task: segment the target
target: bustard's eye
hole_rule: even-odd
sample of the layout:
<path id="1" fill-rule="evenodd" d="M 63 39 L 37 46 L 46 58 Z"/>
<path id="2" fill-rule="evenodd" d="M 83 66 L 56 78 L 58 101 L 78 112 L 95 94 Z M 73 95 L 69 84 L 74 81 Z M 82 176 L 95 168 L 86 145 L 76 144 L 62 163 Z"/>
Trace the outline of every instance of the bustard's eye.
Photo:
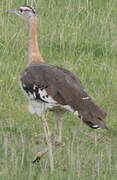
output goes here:
<path id="1" fill-rule="evenodd" d="M 23 11 L 21 8 L 20 10 L 21 14 Z"/>

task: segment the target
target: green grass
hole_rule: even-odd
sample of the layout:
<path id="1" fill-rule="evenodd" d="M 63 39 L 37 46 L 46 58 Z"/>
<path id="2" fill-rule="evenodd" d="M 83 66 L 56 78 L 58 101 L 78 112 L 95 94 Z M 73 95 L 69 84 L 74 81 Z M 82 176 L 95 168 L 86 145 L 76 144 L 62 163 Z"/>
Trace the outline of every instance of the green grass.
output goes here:
<path id="1" fill-rule="evenodd" d="M 65 145 L 54 151 L 55 165 L 55 170 L 51 176 L 49 172 L 49 163 L 46 155 L 39 164 L 32 164 L 32 160 L 40 146 L 44 146 L 42 135 L 43 131 L 42 125 L 37 116 L 33 116 L 28 113 L 27 106 L 28 103 L 21 91 L 18 82 L 20 74 L 26 63 L 26 57 L 27 29 L 25 23 L 18 17 L 4 13 L 5 10 L 17 7 L 27 3 L 23 0 L 12 1 L 14 0 L 1 0 L 0 3 L 0 180 L 48 180 L 117 180 L 117 125 L 116 121 L 117 107 L 117 0 L 100 0 L 96 1 L 92 0 L 35 0 L 31 2 L 27 0 L 29 5 L 33 5 L 38 9 L 39 29 L 39 43 L 42 54 L 48 63 L 58 65 L 66 68 L 74 72 L 80 79 L 90 95 L 105 109 L 108 115 L 106 121 L 109 131 L 98 130 L 96 131 L 87 127 L 78 119 L 69 113 L 65 116 L 63 124 L 63 141 Z M 55 133 L 55 123 L 51 112 L 49 118 L 50 125 Z"/>

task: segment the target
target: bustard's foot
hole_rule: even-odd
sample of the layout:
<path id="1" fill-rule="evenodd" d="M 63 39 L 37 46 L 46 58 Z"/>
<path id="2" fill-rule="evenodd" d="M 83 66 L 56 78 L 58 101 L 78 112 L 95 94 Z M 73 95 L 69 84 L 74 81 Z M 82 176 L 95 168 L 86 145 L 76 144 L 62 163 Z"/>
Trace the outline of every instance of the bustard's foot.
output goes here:
<path id="1" fill-rule="evenodd" d="M 42 157 L 48 153 L 49 149 L 47 148 L 45 148 L 39 151 L 38 152 L 34 158 L 32 162 L 34 163 L 39 162 Z M 55 137 L 53 138 L 52 139 L 52 143 L 53 149 L 60 146 L 64 146 L 64 144 Z"/>
<path id="2" fill-rule="evenodd" d="M 61 147 L 59 146 L 64 147 L 65 145 L 65 143 L 60 141 L 55 141 L 54 145 L 55 149 L 57 147 Z"/>
<path id="3" fill-rule="evenodd" d="M 52 143 L 53 147 L 59 146 L 63 145 L 61 138 L 60 138 L 57 136 L 52 135 L 51 138 Z"/>
<path id="4" fill-rule="evenodd" d="M 40 151 L 39 151 L 34 158 L 32 162 L 34 163 L 39 162 L 42 157 L 48 152 L 48 149 L 44 149 Z"/>
<path id="5" fill-rule="evenodd" d="M 58 140 L 60 139 L 55 138 L 53 142 L 53 147 L 55 147 L 55 148 L 59 146 L 62 146 L 63 145 L 62 141 Z"/>

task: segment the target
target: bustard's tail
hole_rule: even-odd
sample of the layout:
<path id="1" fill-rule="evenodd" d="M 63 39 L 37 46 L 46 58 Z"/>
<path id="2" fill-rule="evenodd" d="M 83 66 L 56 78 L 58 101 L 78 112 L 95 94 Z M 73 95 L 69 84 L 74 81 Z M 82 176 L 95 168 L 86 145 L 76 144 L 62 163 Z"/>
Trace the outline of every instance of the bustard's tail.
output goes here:
<path id="1" fill-rule="evenodd" d="M 90 127 L 95 129 L 100 128 L 104 128 L 102 129 L 106 128 L 107 129 L 106 125 L 104 121 L 104 120 L 106 117 L 106 112 L 99 107 L 92 99 L 88 99 L 84 101 L 80 107 L 81 107 L 79 111 L 78 110 L 79 117 L 82 121 Z"/>

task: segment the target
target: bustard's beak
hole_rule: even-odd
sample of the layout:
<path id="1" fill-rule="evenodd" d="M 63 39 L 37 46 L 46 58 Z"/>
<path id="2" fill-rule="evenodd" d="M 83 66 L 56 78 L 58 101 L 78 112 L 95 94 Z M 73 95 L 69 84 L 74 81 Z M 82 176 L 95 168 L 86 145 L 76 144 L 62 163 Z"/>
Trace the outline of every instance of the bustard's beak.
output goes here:
<path id="1" fill-rule="evenodd" d="M 16 9 L 10 9 L 12 10 L 7 10 L 7 13 L 16 13 Z"/>

